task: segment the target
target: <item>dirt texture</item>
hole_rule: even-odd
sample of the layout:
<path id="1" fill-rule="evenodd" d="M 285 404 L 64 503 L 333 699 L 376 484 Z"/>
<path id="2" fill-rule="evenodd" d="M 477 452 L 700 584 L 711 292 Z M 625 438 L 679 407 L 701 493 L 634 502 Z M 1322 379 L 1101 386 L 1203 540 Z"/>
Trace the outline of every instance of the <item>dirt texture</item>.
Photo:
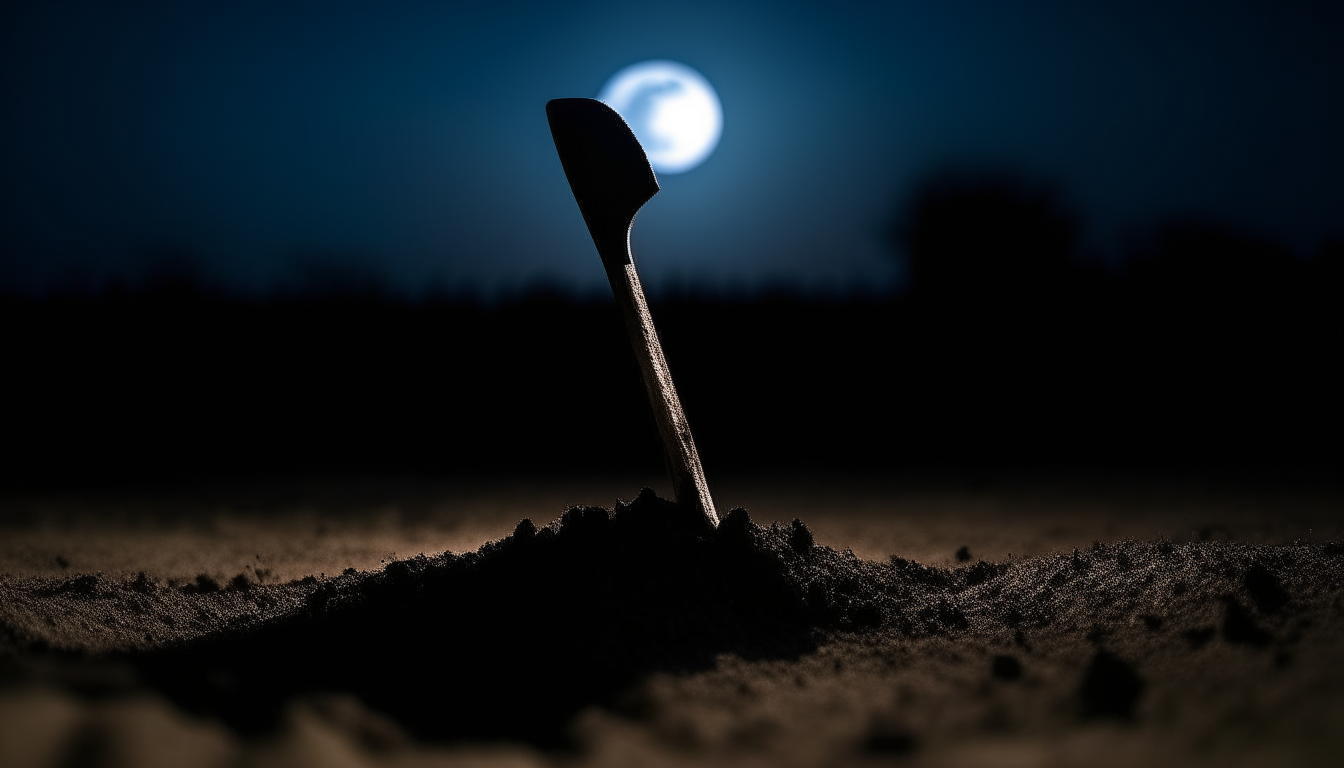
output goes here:
<path id="1" fill-rule="evenodd" d="M 737 507 L 715 528 L 648 489 L 613 508 L 577 505 L 544 526 L 523 518 L 508 535 L 471 550 L 390 560 L 377 568 L 268 583 L 257 572 L 168 580 L 149 573 L 6 576 L 0 582 L 0 756 L 3 765 L 643 765 L 703 763 L 758 765 L 974 764 L 1320 764 L 1344 744 L 1344 545 L 1332 540 L 1272 544 L 1217 540 L 1118 539 L 1042 555 L 983 561 L 965 544 L 935 566 L 896 556 L 873 560 L 827 546 L 801 518 L 761 525 Z"/>

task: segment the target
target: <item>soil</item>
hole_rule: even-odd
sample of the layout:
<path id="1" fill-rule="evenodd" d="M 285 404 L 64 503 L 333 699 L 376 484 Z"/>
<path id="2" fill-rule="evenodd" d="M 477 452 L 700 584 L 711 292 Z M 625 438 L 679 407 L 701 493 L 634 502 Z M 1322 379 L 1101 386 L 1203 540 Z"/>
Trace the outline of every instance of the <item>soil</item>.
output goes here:
<path id="1" fill-rule="evenodd" d="M 510 517 L 527 498 L 473 515 L 469 503 L 447 517 L 353 501 L 348 515 L 321 511 L 266 517 L 223 504 L 212 518 L 121 517 L 92 502 L 8 499 L 0 582 L 0 764 L 10 766 L 149 765 L 650 765 L 1086 764 L 1320 764 L 1344 745 L 1344 558 L 1337 492 L 1061 483 L 939 486 L 832 480 L 728 484 L 719 501 L 758 493 L 766 513 L 732 507 L 717 530 L 648 489 L 611 507 L 574 504 L 555 520 Z M 380 545 L 452 539 L 472 546 L 369 561 Z M 97 545 L 118 535 L 140 542 L 142 561 Z M 282 555 L 307 525 L 317 553 Z M 264 552 L 237 568 L 247 545 Z M 332 569 L 299 576 L 295 563 Z M 905 532 L 909 549 L 885 546 Z"/>

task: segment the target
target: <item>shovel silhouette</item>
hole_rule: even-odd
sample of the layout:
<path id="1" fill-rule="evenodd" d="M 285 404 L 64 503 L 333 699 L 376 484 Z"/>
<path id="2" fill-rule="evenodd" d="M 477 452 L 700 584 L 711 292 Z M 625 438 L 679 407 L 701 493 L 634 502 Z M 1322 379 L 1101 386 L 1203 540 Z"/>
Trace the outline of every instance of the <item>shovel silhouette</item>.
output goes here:
<path id="1" fill-rule="evenodd" d="M 546 108 L 550 128 L 564 171 L 604 266 L 638 362 L 659 430 L 677 502 L 701 512 L 716 527 L 718 520 L 689 427 L 673 383 L 630 251 L 629 235 L 636 212 L 660 190 L 652 168 L 632 130 L 614 110 L 599 101 L 588 99 L 557 99 L 548 102 Z"/>

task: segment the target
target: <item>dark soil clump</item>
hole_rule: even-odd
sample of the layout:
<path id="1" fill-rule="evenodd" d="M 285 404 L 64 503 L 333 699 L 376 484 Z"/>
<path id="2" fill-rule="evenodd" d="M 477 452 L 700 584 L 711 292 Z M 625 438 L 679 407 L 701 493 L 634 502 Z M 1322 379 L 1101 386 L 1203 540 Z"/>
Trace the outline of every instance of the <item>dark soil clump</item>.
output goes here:
<path id="1" fill-rule="evenodd" d="M 1086 717 L 1112 717 L 1131 721 L 1135 714 L 1135 708 L 1145 688 L 1144 682 L 1132 665 L 1103 649 L 1096 654 L 1086 672 L 1079 691 L 1082 714 Z"/>
<path id="2" fill-rule="evenodd" d="M 991 670 L 994 677 L 1003 680 L 1016 680 L 1022 677 L 1023 672 L 1021 663 L 1016 657 L 1008 655 L 996 655 L 992 661 Z"/>
<path id="3" fill-rule="evenodd" d="M 1289 597 L 1276 576 L 1262 564 L 1257 563 L 1246 570 L 1243 580 L 1243 584 L 1251 597 L 1258 611 L 1264 614 L 1276 613 L 1287 604 Z"/>
<path id="4" fill-rule="evenodd" d="M 1232 643 L 1249 645 L 1259 647 L 1267 646 L 1273 638 L 1271 634 L 1260 627 L 1249 610 L 1233 597 L 1227 597 L 1226 602 L 1226 611 L 1222 630 L 1223 638 Z"/>
<path id="5" fill-rule="evenodd" d="M 906 729 L 886 724 L 881 724 L 873 728 L 863 745 L 865 751 L 876 755 L 901 756 L 913 754 L 917 750 L 918 742 L 916 736 Z"/>

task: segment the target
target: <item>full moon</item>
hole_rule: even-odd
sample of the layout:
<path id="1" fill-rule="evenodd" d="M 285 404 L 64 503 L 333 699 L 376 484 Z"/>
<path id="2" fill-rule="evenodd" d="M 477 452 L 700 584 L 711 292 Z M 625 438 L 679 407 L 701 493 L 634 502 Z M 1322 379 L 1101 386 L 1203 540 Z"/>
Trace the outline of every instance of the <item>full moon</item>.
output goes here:
<path id="1" fill-rule="evenodd" d="M 654 60 L 628 66 L 612 76 L 597 98 L 612 108 L 625 119 L 642 145 L 653 168 L 660 173 L 675 174 L 689 171 L 704 162 L 717 146 L 722 128 L 722 109 L 716 93 L 708 81 L 694 69 L 674 61 Z"/>

